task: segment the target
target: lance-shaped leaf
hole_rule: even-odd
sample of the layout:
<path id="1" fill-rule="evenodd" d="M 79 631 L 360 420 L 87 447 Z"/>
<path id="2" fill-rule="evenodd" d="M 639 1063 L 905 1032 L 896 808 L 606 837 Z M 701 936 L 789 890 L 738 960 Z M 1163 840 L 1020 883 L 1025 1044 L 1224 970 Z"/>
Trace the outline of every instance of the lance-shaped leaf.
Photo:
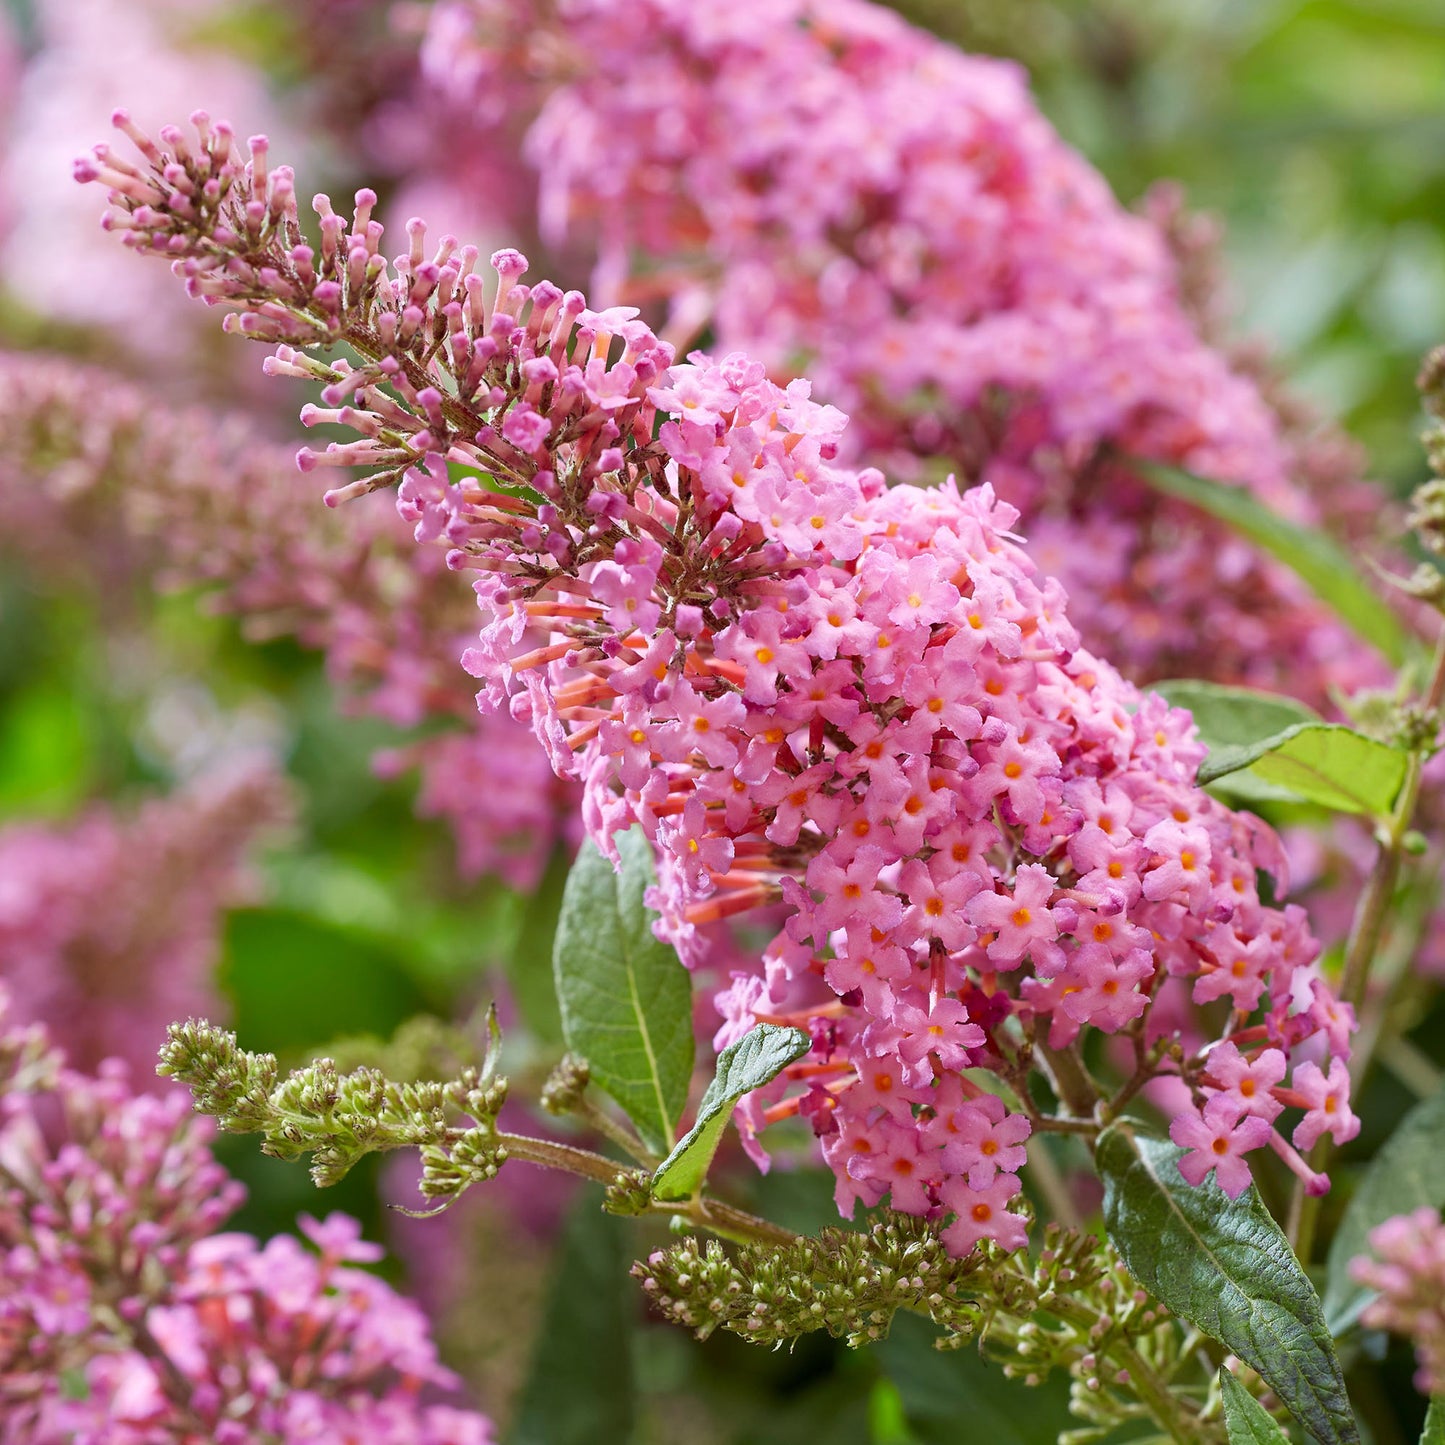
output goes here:
<path id="1" fill-rule="evenodd" d="M 1190 711 L 1202 741 L 1212 751 L 1225 746 L 1248 745 L 1269 738 L 1295 725 L 1321 721 L 1317 713 L 1295 698 L 1248 688 L 1223 685 L 1199 679 L 1174 679 L 1151 684 L 1149 689 L 1162 695 L 1171 705 Z"/>
<path id="2" fill-rule="evenodd" d="M 1368 1233 L 1387 1219 L 1423 1207 L 1438 1209 L 1445 1205 L 1445 1088 L 1409 1111 L 1367 1167 L 1335 1233 L 1328 1256 L 1328 1276 L 1324 1298 L 1325 1317 L 1330 1328 L 1337 1336 L 1354 1323 L 1374 1293 L 1348 1276 L 1349 1261 L 1368 1252 Z"/>
<path id="3" fill-rule="evenodd" d="M 1238 1200 L 1230 1200 L 1213 1180 L 1194 1188 L 1181 1177 L 1176 1164 L 1184 1151 L 1167 1142 L 1138 1134 L 1123 1121 L 1103 1131 L 1096 1147 L 1096 1161 L 1105 1186 L 1104 1215 L 1108 1236 L 1139 1283 L 1186 1321 L 1225 1346 L 1257 1371 L 1299 1422 L 1323 1445 L 1357 1445 L 1359 1437 L 1346 1395 L 1343 1377 L 1317 1296 L 1284 1235 L 1251 1186 Z"/>
<path id="4" fill-rule="evenodd" d="M 1226 1366 L 1219 1371 L 1223 1412 L 1229 1445 L 1289 1445 L 1288 1437 L 1276 1422 L 1238 1380 Z"/>
<path id="5" fill-rule="evenodd" d="M 1171 705 L 1189 710 L 1202 741 L 1211 753 L 1227 747 L 1247 746 L 1271 737 L 1297 724 L 1322 721 L 1316 713 L 1300 701 L 1286 696 L 1192 679 L 1179 679 L 1152 684 L 1150 689 L 1162 695 Z M 1300 801 L 1292 791 L 1264 781 L 1247 769 L 1226 776 L 1222 787 L 1233 799 L 1247 803 L 1270 801 Z"/>
<path id="6" fill-rule="evenodd" d="M 1244 487 L 1228 484 L 1156 462 L 1130 458 L 1131 469 L 1158 490 L 1186 502 L 1218 518 L 1290 568 L 1360 636 L 1373 644 L 1396 666 L 1404 662 L 1411 650 L 1411 640 L 1394 612 L 1359 573 L 1347 553 L 1327 535 L 1274 513 Z"/>
<path id="7" fill-rule="evenodd" d="M 1295 725 L 1250 745 L 1226 746 L 1212 752 L 1200 767 L 1197 780 L 1203 785 L 1248 768 L 1254 777 L 1287 790 L 1294 796 L 1338 811 L 1383 816 L 1391 810 L 1406 772 L 1408 753 L 1340 725 L 1316 722 Z"/>
<path id="8" fill-rule="evenodd" d="M 623 1108 L 647 1146 L 660 1154 L 671 1148 L 678 1119 L 686 1103 L 694 1056 L 690 978 L 673 950 L 652 934 L 652 915 L 644 906 L 643 895 L 654 879 L 649 846 L 640 829 L 633 829 L 617 838 L 622 865 L 620 873 L 590 842 L 584 845 L 567 879 L 554 945 L 554 974 L 567 1048 L 588 1060 L 592 1079 Z"/>
<path id="9" fill-rule="evenodd" d="M 680 1200 L 693 1196 L 701 1186 L 737 1102 L 744 1095 L 769 1082 L 789 1065 L 807 1053 L 811 1045 L 809 1036 L 801 1030 L 760 1023 L 719 1055 L 716 1074 L 701 1100 L 696 1122 L 654 1174 L 653 1193 L 660 1200 Z"/>

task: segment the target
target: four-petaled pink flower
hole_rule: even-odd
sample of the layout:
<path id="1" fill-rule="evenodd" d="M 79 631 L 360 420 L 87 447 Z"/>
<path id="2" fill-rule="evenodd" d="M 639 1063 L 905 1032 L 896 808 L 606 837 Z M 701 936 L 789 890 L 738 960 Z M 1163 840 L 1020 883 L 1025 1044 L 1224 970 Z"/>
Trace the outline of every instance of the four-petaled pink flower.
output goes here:
<path id="1" fill-rule="evenodd" d="M 1170 1136 L 1175 1144 L 1189 1151 L 1178 1162 L 1179 1171 L 1189 1184 L 1199 1186 L 1212 1169 L 1220 1186 L 1230 1198 L 1238 1198 L 1251 1184 L 1250 1168 L 1242 1157 L 1246 1152 L 1266 1145 L 1273 1130 L 1268 1121 L 1255 1115 L 1240 1116 L 1233 1103 L 1225 1096 L 1215 1096 L 1206 1103 L 1202 1115 L 1191 1109 L 1176 1116 L 1170 1127 Z"/>
<path id="2" fill-rule="evenodd" d="M 896 1004 L 891 1021 L 901 1035 L 897 1044 L 898 1053 L 906 1064 L 916 1067 L 923 1061 L 936 1060 L 937 1068 L 929 1067 L 924 1076 L 942 1071 L 953 1072 L 967 1068 L 970 1063 L 970 1051 L 985 1044 L 984 1031 L 971 1020 L 966 1006 L 957 998 L 945 997 L 935 1000 L 927 1010 L 913 1003 Z"/>
<path id="3" fill-rule="evenodd" d="M 1303 1098 L 1307 1111 L 1295 1128 L 1291 1138 L 1299 1149 L 1311 1149 L 1322 1134 L 1328 1133 L 1337 1146 L 1355 1138 L 1360 1129 L 1360 1121 L 1349 1106 L 1350 1082 L 1348 1068 L 1338 1056 L 1331 1061 L 1328 1076 L 1313 1062 L 1303 1063 L 1295 1069 L 1292 1082 L 1294 1091 Z"/>
<path id="4" fill-rule="evenodd" d="M 992 931 L 996 936 L 987 948 L 988 958 L 1000 968 L 1015 968 L 1034 947 L 1046 951 L 1058 935 L 1058 926 L 1049 905 L 1056 888 L 1055 881 L 1045 868 L 1035 864 L 1024 864 L 1016 871 L 1012 893 L 980 892 L 968 902 L 965 909 L 968 920 L 981 929 Z"/>

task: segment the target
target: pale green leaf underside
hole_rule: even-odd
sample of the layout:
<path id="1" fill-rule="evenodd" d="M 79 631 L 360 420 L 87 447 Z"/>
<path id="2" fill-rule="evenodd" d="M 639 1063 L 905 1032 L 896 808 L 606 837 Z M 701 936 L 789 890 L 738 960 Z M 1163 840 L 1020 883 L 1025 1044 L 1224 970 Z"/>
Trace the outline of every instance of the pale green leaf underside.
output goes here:
<path id="1" fill-rule="evenodd" d="M 647 1146 L 659 1154 L 671 1149 L 677 1121 L 685 1107 L 694 1058 L 694 1043 L 690 978 L 673 950 L 656 939 L 642 896 L 654 879 L 649 847 L 640 829 L 634 828 L 616 839 L 623 866 L 619 874 L 591 843 L 585 843 L 567 878 L 554 949 L 554 973 L 566 1047 L 587 1060 L 593 1081 L 621 1106 Z"/>
<path id="2" fill-rule="evenodd" d="M 1324 1305 L 1327 1324 L 1337 1336 L 1354 1323 L 1373 1293 L 1349 1278 L 1349 1261 L 1368 1252 L 1367 1234 L 1386 1219 L 1424 1206 L 1438 1209 L 1445 1205 L 1445 1089 L 1411 1109 L 1367 1167 L 1345 1211 L 1330 1247 Z"/>
<path id="3" fill-rule="evenodd" d="M 1347 553 L 1325 534 L 1287 519 L 1268 509 L 1248 489 L 1199 476 L 1165 464 L 1130 458 L 1131 468 L 1159 491 L 1187 502 L 1218 518 L 1291 569 L 1361 637 L 1373 644 L 1395 665 L 1403 664 L 1411 650 L 1411 640 L 1392 609 L 1357 571 Z"/>
<path id="4" fill-rule="evenodd" d="M 693 1196 L 701 1186 L 738 1099 L 774 1079 L 778 1073 L 808 1052 L 811 1039 L 801 1030 L 760 1023 L 720 1054 L 716 1073 L 700 1103 L 696 1122 L 658 1169 L 653 1181 L 653 1194 L 661 1200 L 680 1200 Z"/>
<path id="5" fill-rule="evenodd" d="M 1223 1411 L 1229 1445 L 1289 1445 L 1288 1437 L 1262 1406 L 1239 1382 L 1229 1368 L 1221 1368 L 1220 1377 Z"/>
<path id="6" fill-rule="evenodd" d="M 1184 1152 L 1172 1144 L 1137 1134 L 1123 1121 L 1101 1134 L 1095 1156 L 1105 1188 L 1104 1215 L 1108 1236 L 1140 1283 L 1183 1319 L 1221 1343 L 1256 1370 L 1295 1417 L 1321 1445 L 1358 1445 L 1359 1437 L 1345 1391 L 1342 1372 L 1316 1294 L 1283 1234 L 1252 1188 L 1232 1202 L 1212 1179 L 1195 1189 L 1178 1173 L 1177 1162 Z"/>
<path id="7" fill-rule="evenodd" d="M 1283 789 L 1303 801 L 1314 802 L 1337 811 L 1383 816 L 1390 812 L 1405 774 L 1409 756 L 1402 750 L 1340 725 L 1317 722 L 1296 724 L 1272 736 L 1247 745 L 1226 745 L 1211 753 L 1198 770 L 1198 781 L 1203 785 L 1248 768 L 1255 778 Z"/>

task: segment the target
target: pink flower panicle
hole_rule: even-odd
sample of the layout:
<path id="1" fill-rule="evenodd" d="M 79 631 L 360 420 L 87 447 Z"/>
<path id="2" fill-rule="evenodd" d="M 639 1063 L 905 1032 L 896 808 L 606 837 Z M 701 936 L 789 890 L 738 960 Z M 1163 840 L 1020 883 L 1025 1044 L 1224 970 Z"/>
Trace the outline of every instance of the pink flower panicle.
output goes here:
<path id="1" fill-rule="evenodd" d="M 128 817 L 97 807 L 67 827 L 17 823 L 0 831 L 0 977 L 11 992 L 13 1016 L 43 1022 L 76 1068 L 93 1068 L 112 1055 L 126 1060 L 140 1079 L 150 1079 L 167 1024 L 174 1018 L 216 1011 L 212 980 L 222 911 L 249 896 L 248 854 L 290 816 L 290 800 L 282 780 L 267 766 L 251 763 L 202 777 L 174 795 L 149 801 Z"/>
<path id="2" fill-rule="evenodd" d="M 1279 840 L 1260 820 L 1228 810 L 1193 785 L 1201 750 L 1187 714 L 1137 690 L 1079 646 L 1058 582 L 1039 574 L 1010 532 L 1019 515 L 990 488 L 885 486 L 881 473 L 840 465 L 846 418 L 741 353 L 683 363 L 627 308 L 593 312 L 580 294 L 521 281 L 527 262 L 511 250 L 492 257 L 493 283 L 475 275 L 475 253 L 446 237 L 428 264 L 419 221 L 393 274 L 380 263 L 364 192 L 352 228 L 331 219 L 334 291 L 299 282 L 287 199 L 259 201 L 257 156 L 246 166 L 216 156 L 129 174 L 101 154 L 136 245 L 174 253 L 194 287 L 241 310 L 232 328 L 284 336 L 281 369 L 326 379 L 326 405 L 370 442 L 336 444 L 314 461 L 379 468 L 333 495 L 349 496 L 399 478 L 399 505 L 421 539 L 449 542 L 453 566 L 475 569 L 486 623 L 464 662 L 485 683 L 478 702 L 529 720 L 560 775 L 581 780 L 586 831 L 607 851 L 618 831 L 640 824 L 657 855 L 659 930 L 696 967 L 723 922 L 771 920 L 777 936 L 720 996 L 720 1048 L 761 1019 L 807 1027 L 814 1050 L 741 1111 L 752 1132 L 792 1112 L 812 1120 L 847 1212 L 858 1199 L 940 1219 L 956 1253 L 983 1237 L 1021 1243 L 1023 1216 L 1010 1210 L 1024 1138 L 1035 1123 L 1027 1075 L 1069 1053 L 1085 1027 L 1133 1038 L 1142 1060 L 1160 996 L 1229 1000 L 1219 1038 L 1267 1080 L 1309 1040 L 1312 1056 L 1346 1058 L 1351 1020 L 1312 968 L 1317 950 L 1301 910 L 1260 901 L 1257 869 L 1286 884 Z M 1217 1128 L 1203 1148 L 1219 1162 L 1267 1143 L 1317 1188 L 1320 1181 L 1263 1116 L 1264 1105 L 1204 1050 L 1176 1062 L 1195 1100 L 1175 1124 Z M 1349 1108 L 1299 1063 L 1291 1091 L 1267 1082 L 1268 1099 L 1339 1127 Z M 222 175 L 228 200 L 204 225 L 186 214 L 202 173 Z M 289 346 L 308 335 L 315 346 L 346 339 L 364 359 L 328 367 Z M 1014 1116 L 966 1070 L 998 1075 L 1028 1111 Z M 189 178 L 175 210 L 156 203 L 169 167 Z M 1222 1184 L 1238 1194 L 1249 1174 L 1230 1164 Z M 284 320 L 267 294 L 290 296 Z"/>
<path id="3" fill-rule="evenodd" d="M 319 1439 L 357 1439 L 380 1445 L 491 1445 L 491 1426 L 477 1413 L 420 1401 L 422 1389 L 452 1391 L 458 1383 L 438 1362 L 419 1310 L 359 1265 L 380 1254 L 345 1216 L 301 1223 L 313 1249 L 286 1235 L 262 1245 L 248 1235 L 213 1233 L 240 1203 L 242 1190 L 210 1155 L 206 1126 L 192 1115 L 184 1092 L 158 1097 L 133 1095 L 121 1064 L 107 1063 L 94 1078 L 63 1068 L 39 1029 L 24 1029 L 4 1018 L 0 1022 L 0 1423 L 5 1437 L 52 1445 L 185 1445 L 200 1440 L 239 1445 L 263 1438 L 292 1445 Z"/>
<path id="4" fill-rule="evenodd" d="M 403 727 L 446 718 L 465 730 L 426 747 L 384 754 L 378 764 L 391 772 L 414 763 L 422 770 L 421 812 L 447 818 L 457 838 L 460 866 L 469 875 L 495 871 L 517 887 L 534 887 L 576 802 L 558 785 L 529 731 L 504 716 L 479 716 L 455 662 L 474 615 L 471 598 L 432 549 L 416 549 L 393 507 L 379 498 L 356 509 L 346 525 L 321 508 L 298 504 L 293 451 L 256 438 L 250 420 L 166 407 L 103 370 L 33 354 L 0 351 L 0 380 L 9 402 L 0 421 L 0 496 L 11 524 L 3 546 L 50 573 L 102 578 L 109 607 L 135 583 L 206 587 L 216 607 L 239 616 L 255 639 L 287 634 L 325 653 L 332 678 L 349 692 L 353 706 Z M 462 786 L 461 781 L 496 771 L 490 787 Z"/>
<path id="5" fill-rule="evenodd" d="M 1437 1209 L 1423 1208 L 1391 1218 L 1370 1232 L 1368 1240 L 1373 1256 L 1361 1256 L 1350 1263 L 1350 1276 L 1357 1282 L 1379 1293 L 1363 1311 L 1362 1320 L 1367 1327 L 1392 1331 L 1411 1339 L 1416 1351 L 1418 1370 L 1414 1381 L 1422 1394 L 1429 1396 L 1445 1395 L 1445 1226 Z"/>
<path id="6" fill-rule="evenodd" d="M 1100 176 L 1040 116 L 1016 65 L 963 53 L 864 0 L 676 4 L 673 0 L 593 0 L 579 7 L 518 0 L 446 0 L 431 11 L 436 43 L 423 48 L 423 68 L 463 121 L 480 115 L 494 86 L 532 82 L 527 150 L 539 177 L 542 235 L 551 242 L 592 240 L 600 251 L 594 286 L 605 299 L 666 302 L 671 336 L 711 327 L 719 354 L 740 348 L 764 361 L 775 378 L 802 374 L 853 418 L 847 454 L 905 476 L 947 462 L 963 476 L 990 483 L 1023 513 L 1038 553 L 1067 586 L 1082 631 L 1137 678 L 1208 676 L 1300 691 L 1323 703 L 1329 683 L 1373 679 L 1373 664 L 1289 572 L 1213 522 L 1152 492 L 1130 471 L 1129 456 L 1165 461 L 1248 487 L 1282 514 L 1309 522 L 1318 508 L 1290 478 L 1317 450 L 1292 453 L 1252 378 L 1199 336 L 1181 304 L 1179 273 L 1159 227 L 1120 208 Z"/>

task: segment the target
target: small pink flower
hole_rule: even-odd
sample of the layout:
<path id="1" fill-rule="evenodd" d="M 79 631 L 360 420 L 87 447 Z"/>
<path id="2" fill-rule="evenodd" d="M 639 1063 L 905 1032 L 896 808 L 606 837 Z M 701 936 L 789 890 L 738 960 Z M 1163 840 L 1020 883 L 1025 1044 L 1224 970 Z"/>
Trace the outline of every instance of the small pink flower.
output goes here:
<path id="1" fill-rule="evenodd" d="M 987 948 L 989 959 L 1002 968 L 1015 967 L 1034 946 L 1049 946 L 1058 937 L 1058 926 L 1049 905 L 1057 885 L 1047 870 L 1036 864 L 1026 864 L 1017 869 L 1011 893 L 981 892 L 967 903 L 965 910 L 968 920 L 979 928 L 992 931 L 997 935 Z"/>
<path id="2" fill-rule="evenodd" d="M 1176 1117 L 1170 1127 L 1170 1137 L 1176 1145 L 1189 1151 L 1178 1162 L 1179 1171 L 1189 1184 L 1199 1186 L 1213 1169 L 1220 1186 L 1230 1198 L 1238 1198 L 1251 1184 L 1251 1172 L 1242 1154 L 1266 1144 L 1272 1131 L 1269 1121 L 1253 1115 L 1240 1116 L 1228 1097 L 1216 1096 L 1206 1103 L 1202 1115 L 1191 1110 Z"/>
<path id="3" fill-rule="evenodd" d="M 939 1191 L 943 1203 L 955 1211 L 955 1221 L 942 1231 L 942 1239 L 955 1256 L 965 1255 L 980 1239 L 992 1239 L 1007 1250 L 1022 1248 L 1027 1242 L 1027 1225 L 1025 1217 L 1008 1211 L 1007 1206 L 1019 1192 L 1019 1181 L 1017 1175 L 998 1173 L 986 1188 L 976 1191 L 963 1179 L 955 1177 L 946 1181 Z"/>
<path id="4" fill-rule="evenodd" d="M 1341 1058 L 1333 1058 L 1327 1077 L 1314 1062 L 1306 1062 L 1295 1069 L 1292 1081 L 1294 1091 L 1303 1097 L 1308 1111 L 1294 1129 L 1292 1139 L 1297 1148 L 1309 1150 L 1323 1134 L 1328 1133 L 1337 1145 L 1347 1142 L 1359 1133 L 1360 1121 L 1349 1107 L 1351 1081 L 1347 1067 Z"/>

